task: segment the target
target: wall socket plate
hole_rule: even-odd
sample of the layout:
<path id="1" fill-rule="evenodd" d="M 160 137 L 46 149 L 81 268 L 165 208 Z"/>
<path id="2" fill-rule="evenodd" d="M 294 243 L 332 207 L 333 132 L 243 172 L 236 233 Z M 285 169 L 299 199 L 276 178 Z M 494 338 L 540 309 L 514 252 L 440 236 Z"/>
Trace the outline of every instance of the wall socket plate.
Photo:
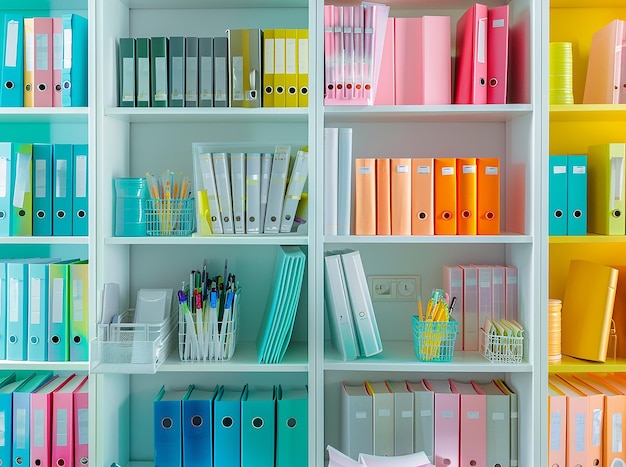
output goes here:
<path id="1" fill-rule="evenodd" d="M 377 276 L 368 276 L 371 297 L 373 301 L 416 301 L 418 296 L 421 295 L 421 276 L 417 275 L 379 275 Z"/>

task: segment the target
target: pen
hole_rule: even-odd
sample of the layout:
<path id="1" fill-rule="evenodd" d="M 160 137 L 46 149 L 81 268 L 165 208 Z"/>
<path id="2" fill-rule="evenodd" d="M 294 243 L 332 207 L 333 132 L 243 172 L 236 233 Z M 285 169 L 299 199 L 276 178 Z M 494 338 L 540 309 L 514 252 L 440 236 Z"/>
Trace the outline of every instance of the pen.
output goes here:
<path id="1" fill-rule="evenodd" d="M 451 304 L 450 302 L 449 310 L 448 310 L 450 315 L 451 315 L 454 309 L 454 308 L 456 301 L 456 296 L 453 296 L 452 299 Z"/>
<path id="2" fill-rule="evenodd" d="M 421 296 L 419 296 L 418 299 L 418 313 L 420 321 L 423 321 L 423 313 Z"/>

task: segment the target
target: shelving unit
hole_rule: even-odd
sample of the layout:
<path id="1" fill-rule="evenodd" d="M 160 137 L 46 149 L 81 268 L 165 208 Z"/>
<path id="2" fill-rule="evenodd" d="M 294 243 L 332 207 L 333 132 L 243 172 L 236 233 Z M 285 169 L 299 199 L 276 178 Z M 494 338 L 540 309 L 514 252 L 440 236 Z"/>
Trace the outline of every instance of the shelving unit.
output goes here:
<path id="1" fill-rule="evenodd" d="M 88 109 L 0 109 L 0 140 L 14 140 L 17 134 L 33 141 L 90 143 L 90 235 L 85 238 L 3 238 L 0 249 L 13 253 L 81 255 L 90 258 L 90 334 L 93 339 L 102 309 L 98 299 L 106 282 L 120 283 L 122 307 L 132 307 L 139 288 L 178 288 L 191 269 L 200 267 L 206 257 L 210 272 L 220 271 L 226 258 L 242 286 L 240 340 L 232 361 L 216 363 L 181 362 L 175 349 L 155 374 L 92 374 L 90 389 L 90 465 L 153 466 L 152 401 L 162 385 L 181 389 L 192 383 L 209 389 L 219 384 L 229 386 L 309 385 L 309 467 L 325 466 L 325 445 L 339 446 L 340 382 L 440 378 L 484 381 L 503 377 L 519 395 L 519 466 L 539 466 L 547 456 L 546 326 L 547 224 L 547 54 L 549 5 L 539 0 L 486 0 L 488 7 L 509 3 L 511 52 L 509 103 L 504 105 L 324 107 L 321 93 L 323 78 L 323 0 L 30 0 L 12 8 L 50 15 L 70 11 L 89 17 L 90 101 Z M 324 251 L 350 248 L 360 250 L 366 275 L 408 274 L 421 276 L 422 295 L 441 285 L 443 264 L 514 264 L 519 270 L 520 321 L 526 329 L 522 364 L 491 364 L 477 352 L 456 352 L 451 363 L 420 363 L 414 354 L 410 322 L 416 304 L 408 302 L 374 302 L 384 350 L 380 355 L 351 362 L 343 362 L 330 344 L 324 306 Z M 307 228 L 295 234 L 264 236 L 238 235 L 174 238 L 113 236 L 113 179 L 120 177 L 137 177 L 169 169 L 192 176 L 192 142 L 279 144 L 290 141 L 309 146 L 308 211 Z M 323 235 L 323 128 L 353 127 L 353 157 L 499 157 L 501 165 L 502 235 L 493 236 L 369 237 Z M 225 36 L 225 28 L 309 28 L 310 107 L 293 109 L 169 108 L 117 108 L 117 44 L 119 37 L 184 36 Z M 269 291 L 276 249 L 281 245 L 300 245 L 307 257 L 306 270 L 291 344 L 282 363 L 274 365 L 257 364 L 256 340 Z M 455 24 L 472 0 L 388 0 L 392 16 L 450 15 L 454 45 Z M 61 371 L 88 372 L 89 364 L 43 364 L 0 362 L 0 368 L 50 368 Z M 604 120 L 626 116 L 626 111 L 586 108 L 577 113 L 585 124 L 590 115 L 604 115 Z M 551 123 L 578 125 L 581 120 L 565 109 L 552 109 Z M 569 246 L 552 239 L 549 251 Z M 569 2 L 582 9 L 583 2 L 573 0 Z"/>

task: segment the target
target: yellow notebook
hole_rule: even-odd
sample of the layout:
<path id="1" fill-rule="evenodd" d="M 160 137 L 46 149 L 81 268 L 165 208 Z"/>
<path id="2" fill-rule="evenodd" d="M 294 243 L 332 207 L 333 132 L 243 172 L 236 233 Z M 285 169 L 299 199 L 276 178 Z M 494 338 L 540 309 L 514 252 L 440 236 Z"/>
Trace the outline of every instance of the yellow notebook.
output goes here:
<path id="1" fill-rule="evenodd" d="M 611 321 L 619 272 L 611 267 L 583 260 L 571 260 L 568 272 L 562 306 L 562 354 L 586 360 L 602 362 L 606 360 Z"/>

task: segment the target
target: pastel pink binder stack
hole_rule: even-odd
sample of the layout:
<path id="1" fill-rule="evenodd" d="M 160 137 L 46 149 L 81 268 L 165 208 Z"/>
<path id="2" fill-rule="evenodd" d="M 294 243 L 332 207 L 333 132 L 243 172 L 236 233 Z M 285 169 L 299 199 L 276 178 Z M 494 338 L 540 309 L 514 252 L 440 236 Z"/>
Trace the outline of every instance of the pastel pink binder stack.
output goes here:
<path id="1" fill-rule="evenodd" d="M 622 20 L 613 20 L 603 28 L 594 33 L 591 44 L 583 100 L 583 104 L 611 104 L 626 103 L 626 101 L 620 99 L 621 82 L 626 78 L 621 76 L 622 72 L 624 33 L 626 29 Z"/>

